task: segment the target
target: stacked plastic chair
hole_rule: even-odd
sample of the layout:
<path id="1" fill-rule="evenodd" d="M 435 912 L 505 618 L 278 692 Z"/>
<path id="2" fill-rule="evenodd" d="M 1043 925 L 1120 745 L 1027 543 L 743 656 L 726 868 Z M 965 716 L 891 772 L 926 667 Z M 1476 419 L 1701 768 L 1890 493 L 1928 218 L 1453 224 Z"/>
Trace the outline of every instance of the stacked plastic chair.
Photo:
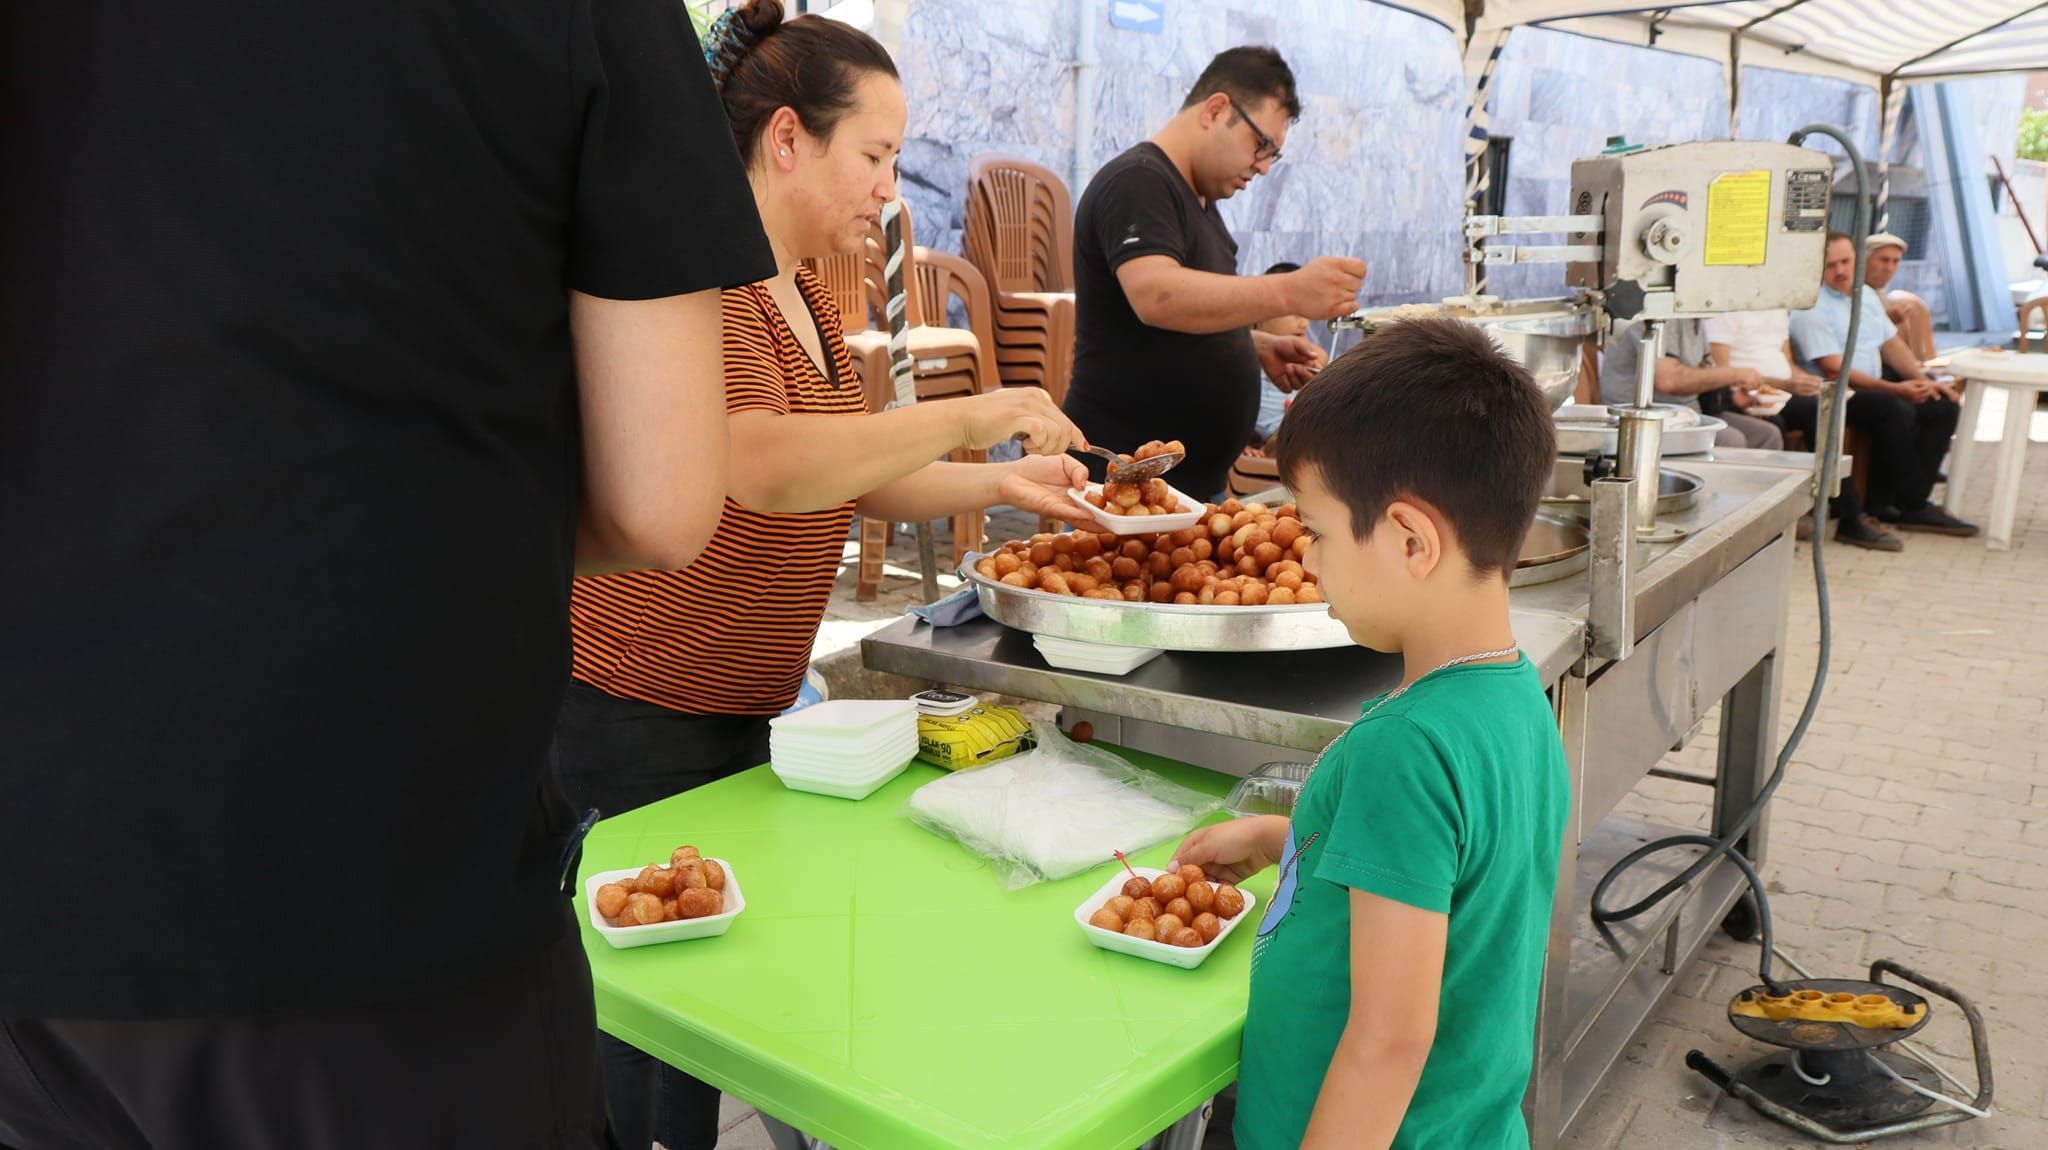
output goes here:
<path id="1" fill-rule="evenodd" d="M 971 160 L 964 242 L 965 254 L 990 285 L 994 307 L 997 368 L 1004 385 L 1044 387 L 1056 402 L 1063 400 L 1072 365 L 1074 334 L 1072 201 L 1064 182 L 1047 167 L 1012 157 L 985 155 Z"/>

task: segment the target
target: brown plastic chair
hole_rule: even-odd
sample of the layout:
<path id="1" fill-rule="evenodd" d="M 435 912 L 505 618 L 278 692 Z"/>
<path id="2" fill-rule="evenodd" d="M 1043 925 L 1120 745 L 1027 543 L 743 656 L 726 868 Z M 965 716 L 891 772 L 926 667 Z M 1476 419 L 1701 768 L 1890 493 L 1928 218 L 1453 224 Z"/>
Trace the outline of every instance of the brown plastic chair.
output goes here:
<path id="1" fill-rule="evenodd" d="M 912 374 L 918 403 L 968 396 L 996 387 L 995 356 L 989 352 L 993 325 L 987 288 L 971 265 L 956 257 L 917 247 L 907 206 L 901 216 L 906 250 L 906 336 L 915 367 Z M 878 595 L 885 553 L 893 533 L 893 524 L 864 517 L 861 522 L 860 553 L 856 578 L 856 597 L 865 601 Z M 877 316 L 886 317 L 886 245 L 881 227 L 872 230 L 865 248 L 863 280 L 878 293 Z M 954 565 L 982 545 L 986 508 L 968 510 L 952 517 Z M 894 398 L 887 348 L 887 332 L 871 333 L 881 340 L 880 370 L 863 376 L 870 411 L 880 411 Z M 972 329 L 943 327 L 951 297 L 963 300 Z M 946 457 L 953 462 L 986 462 L 986 452 L 956 448 Z"/>
<path id="2" fill-rule="evenodd" d="M 1057 402 L 1063 399 L 1072 364 L 1074 329 L 1072 201 L 1064 182 L 1047 167 L 1012 157 L 985 155 L 972 159 L 963 245 L 967 256 L 988 282 L 994 297 L 997 367 L 1005 386 L 1043 386 Z"/>

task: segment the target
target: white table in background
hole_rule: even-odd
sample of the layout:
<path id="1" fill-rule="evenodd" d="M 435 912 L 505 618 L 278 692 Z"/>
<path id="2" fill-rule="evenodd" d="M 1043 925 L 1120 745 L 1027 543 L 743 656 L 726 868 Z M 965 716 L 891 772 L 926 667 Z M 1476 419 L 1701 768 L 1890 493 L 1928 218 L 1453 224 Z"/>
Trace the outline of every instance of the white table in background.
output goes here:
<path id="1" fill-rule="evenodd" d="M 2005 418 L 1996 461 L 1987 543 L 1991 549 L 2009 549 L 2032 416 L 2036 409 L 2036 396 L 2048 388 L 2048 354 L 1969 350 L 1951 356 L 1949 370 L 1967 383 L 1950 464 L 1947 504 L 1952 513 L 1960 514 L 1977 425 L 1987 390 L 2001 388 L 2006 394 Z"/>

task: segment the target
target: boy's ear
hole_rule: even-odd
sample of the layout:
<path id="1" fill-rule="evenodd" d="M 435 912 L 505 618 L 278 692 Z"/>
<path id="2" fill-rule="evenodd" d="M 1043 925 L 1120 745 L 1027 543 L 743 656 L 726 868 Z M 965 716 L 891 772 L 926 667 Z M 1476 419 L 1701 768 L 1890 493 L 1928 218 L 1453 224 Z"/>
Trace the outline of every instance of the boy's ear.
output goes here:
<path id="1" fill-rule="evenodd" d="M 1426 579 L 1444 559 L 1444 541 L 1435 519 L 1418 505 L 1404 500 L 1397 500 L 1388 506 L 1381 530 L 1392 531 L 1392 540 L 1400 545 L 1405 563 L 1411 576 L 1418 580 Z"/>

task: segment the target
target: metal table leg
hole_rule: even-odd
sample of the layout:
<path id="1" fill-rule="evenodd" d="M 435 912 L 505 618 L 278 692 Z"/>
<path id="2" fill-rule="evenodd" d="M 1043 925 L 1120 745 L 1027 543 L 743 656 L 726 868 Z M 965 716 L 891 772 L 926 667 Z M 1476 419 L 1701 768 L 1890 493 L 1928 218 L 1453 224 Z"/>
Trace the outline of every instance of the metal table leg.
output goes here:
<path id="1" fill-rule="evenodd" d="M 1153 1138 L 1144 1143 L 1140 1150 L 1200 1150 L 1213 1112 L 1213 1099 L 1207 1101 Z"/>
<path id="2" fill-rule="evenodd" d="M 765 1113 L 757 1114 L 776 1150 L 832 1150 L 829 1144 L 805 1134 Z"/>

